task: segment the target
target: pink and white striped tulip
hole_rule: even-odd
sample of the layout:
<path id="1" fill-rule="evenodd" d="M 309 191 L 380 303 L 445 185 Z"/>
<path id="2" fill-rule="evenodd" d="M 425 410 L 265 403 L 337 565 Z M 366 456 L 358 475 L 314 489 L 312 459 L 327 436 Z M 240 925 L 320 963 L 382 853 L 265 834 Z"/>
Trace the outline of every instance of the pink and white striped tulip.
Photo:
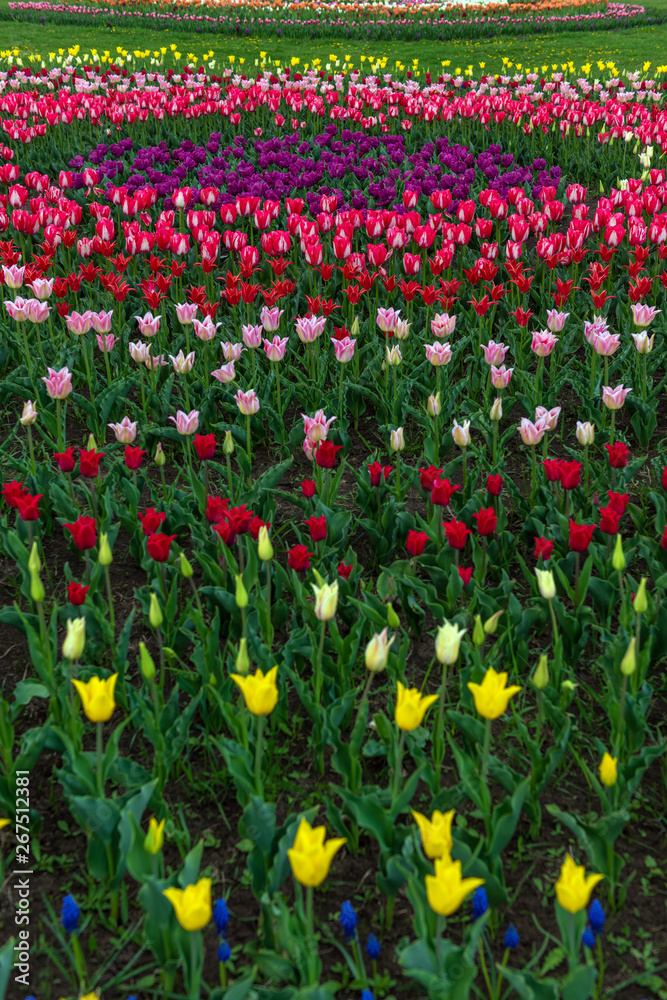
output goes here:
<path id="1" fill-rule="evenodd" d="M 279 329 L 280 323 L 280 318 L 285 311 L 276 306 L 271 308 L 264 306 L 261 311 L 260 317 L 265 333 L 274 332 Z"/>
<path id="2" fill-rule="evenodd" d="M 193 303 L 177 303 L 175 306 L 176 314 L 179 321 L 183 326 L 191 325 L 197 314 L 198 306 Z"/>
<path id="3" fill-rule="evenodd" d="M 52 294 L 54 279 L 36 278 L 29 285 L 35 297 L 41 301 L 47 300 Z"/>
<path id="4" fill-rule="evenodd" d="M 427 344 L 424 345 L 427 360 L 434 366 L 439 367 L 448 364 L 452 359 L 452 351 L 450 345 L 446 342 L 441 344 L 436 342 L 431 345 Z"/>
<path id="5" fill-rule="evenodd" d="M 91 322 L 93 330 L 98 334 L 108 334 L 111 330 L 113 315 L 113 310 L 106 311 L 102 310 L 98 312 L 91 312 Z"/>
<path id="6" fill-rule="evenodd" d="M 242 336 L 245 346 L 249 349 L 256 349 L 261 346 L 262 340 L 263 327 L 260 325 L 242 325 Z"/>
<path id="7" fill-rule="evenodd" d="M 169 355 L 171 361 L 175 372 L 182 375 L 189 373 L 193 367 L 195 359 L 195 355 L 194 350 L 187 355 L 185 355 L 181 349 L 176 356 Z"/>
<path id="8" fill-rule="evenodd" d="M 2 267 L 4 283 L 10 289 L 15 290 L 21 287 L 23 285 L 25 266 L 18 266 L 14 264 L 8 267 L 4 265 Z"/>
<path id="9" fill-rule="evenodd" d="M 45 383 L 48 395 L 53 399 L 60 400 L 67 398 L 72 390 L 72 375 L 66 366 L 57 371 L 47 366 L 48 376 L 42 377 L 42 381 Z"/>
<path id="10" fill-rule="evenodd" d="M 431 331 L 434 336 L 441 339 L 451 336 L 455 331 L 457 316 L 451 316 L 446 312 L 441 314 L 436 314 L 431 321 Z"/>
<path id="11" fill-rule="evenodd" d="M 400 320 L 400 312 L 392 308 L 384 308 L 380 307 L 377 312 L 376 323 L 379 329 L 383 332 L 394 332 L 396 326 Z"/>
<path id="12" fill-rule="evenodd" d="M 545 357 L 550 355 L 553 349 L 558 342 L 558 338 L 554 336 L 551 332 L 547 330 L 532 332 L 532 337 L 531 348 L 538 357 Z"/>
<path id="13" fill-rule="evenodd" d="M 547 327 L 550 332 L 554 333 L 558 333 L 562 331 L 569 313 L 561 312 L 556 309 L 552 309 L 547 312 Z"/>
<path id="14" fill-rule="evenodd" d="M 356 340 L 352 339 L 348 336 L 339 340 L 332 336 L 330 339 L 334 346 L 336 360 L 342 364 L 345 364 L 352 360 L 356 345 Z"/>
<path id="15" fill-rule="evenodd" d="M 13 302 L 9 300 L 5 301 L 5 308 L 10 317 L 17 322 L 25 322 L 28 317 L 28 300 L 18 296 Z"/>
<path id="16" fill-rule="evenodd" d="M 240 359 L 242 354 L 246 349 L 241 343 L 221 342 L 221 346 L 225 360 L 227 361 L 238 362 Z"/>
<path id="17" fill-rule="evenodd" d="M 326 323 L 326 316 L 307 316 L 305 317 L 298 317 L 295 322 L 296 332 L 301 342 L 305 344 L 312 343 L 321 335 L 324 330 Z"/>
<path id="18" fill-rule="evenodd" d="M 105 334 L 97 334 L 96 337 L 99 350 L 107 353 L 111 351 L 119 339 L 112 333 Z"/>
<path id="19" fill-rule="evenodd" d="M 289 337 L 280 338 L 277 334 L 272 341 L 265 339 L 263 340 L 264 348 L 267 358 L 272 362 L 278 362 L 284 358 Z"/>
<path id="20" fill-rule="evenodd" d="M 550 410 L 538 405 L 535 410 L 535 425 L 544 427 L 545 431 L 552 431 L 556 429 L 559 416 L 561 412 L 561 407 L 556 407 Z"/>
<path id="21" fill-rule="evenodd" d="M 123 444 L 131 444 L 136 438 L 138 422 L 131 421 L 129 417 L 125 416 L 120 423 L 109 423 L 107 426 L 113 431 L 117 441 Z"/>
<path id="22" fill-rule="evenodd" d="M 211 375 L 224 385 L 235 380 L 235 368 L 234 361 L 229 361 L 227 364 L 211 372 Z"/>
<path id="23" fill-rule="evenodd" d="M 638 353 L 644 355 L 651 353 L 653 349 L 655 337 L 655 333 L 652 334 L 650 339 L 646 330 L 642 330 L 641 332 L 632 334 L 633 339 Z"/>
<path id="24" fill-rule="evenodd" d="M 504 364 L 499 367 L 491 366 L 491 382 L 495 389 L 505 389 L 510 383 L 513 372 L 513 368 L 507 369 Z"/>
<path id="25" fill-rule="evenodd" d="M 324 410 L 320 409 L 315 413 L 314 417 L 310 417 L 305 414 L 301 413 L 304 423 L 304 433 L 307 439 L 313 443 L 317 443 L 326 440 L 330 426 L 337 418 L 335 415 L 327 420 Z"/>
<path id="26" fill-rule="evenodd" d="M 161 317 L 159 316 L 154 316 L 151 312 L 147 312 L 142 316 L 135 316 L 135 318 L 139 327 L 139 331 L 142 336 L 150 337 L 155 336 L 158 332 L 160 327 Z"/>
<path id="27" fill-rule="evenodd" d="M 26 318 L 30 321 L 36 324 L 40 324 L 46 321 L 50 315 L 51 309 L 47 303 L 36 298 L 31 298 L 26 301 Z"/>
<path id="28" fill-rule="evenodd" d="M 179 434 L 187 436 L 194 434 L 198 430 L 199 424 L 199 410 L 191 410 L 188 414 L 178 409 L 176 417 L 170 415 L 169 419 L 174 423 Z"/>
<path id="29" fill-rule="evenodd" d="M 491 366 L 497 366 L 503 363 L 509 348 L 502 343 L 497 343 L 491 339 L 487 345 L 482 345 L 482 350 L 484 354 L 484 359 L 487 364 Z"/>
<path id="30" fill-rule="evenodd" d="M 620 335 L 611 333 L 595 333 L 592 338 L 592 345 L 596 353 L 601 356 L 608 357 L 613 355 L 621 346 Z"/>
<path id="31" fill-rule="evenodd" d="M 465 420 L 462 425 L 459 425 L 456 419 L 454 419 L 452 431 L 452 437 L 455 444 L 462 448 L 467 447 L 470 443 L 470 420 Z"/>
<path id="32" fill-rule="evenodd" d="M 647 328 L 653 320 L 661 311 L 650 305 L 643 303 L 631 303 L 634 324 L 641 328 Z"/>
<path id="33" fill-rule="evenodd" d="M 248 416 L 257 413 L 260 408 L 260 402 L 254 389 L 250 389 L 246 393 L 239 389 L 235 395 L 237 406 L 241 414 Z"/>
<path id="34" fill-rule="evenodd" d="M 535 423 L 524 417 L 522 419 L 518 429 L 524 444 L 530 446 L 535 446 L 542 440 L 546 428 L 541 424 Z"/>
<path id="35" fill-rule="evenodd" d="M 215 336 L 222 323 L 215 323 L 210 316 L 206 316 L 202 322 L 195 318 L 192 323 L 195 334 L 199 339 L 205 342 L 211 341 Z"/>
<path id="36" fill-rule="evenodd" d="M 137 364 L 145 364 L 150 355 L 150 346 L 141 341 L 135 342 L 130 342 L 128 346 L 129 351 L 132 358 Z"/>
<path id="37" fill-rule="evenodd" d="M 624 404 L 627 394 L 633 391 L 631 387 L 626 388 L 621 384 L 614 388 L 607 386 L 603 386 L 602 391 L 602 398 L 603 402 L 607 408 L 614 411 L 622 408 Z"/>

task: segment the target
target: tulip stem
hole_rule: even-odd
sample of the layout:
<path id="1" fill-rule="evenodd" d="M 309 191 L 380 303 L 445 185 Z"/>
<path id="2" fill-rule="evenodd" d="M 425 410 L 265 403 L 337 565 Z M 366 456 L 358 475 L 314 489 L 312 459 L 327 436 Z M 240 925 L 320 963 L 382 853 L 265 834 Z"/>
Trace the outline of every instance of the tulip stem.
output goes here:
<path id="1" fill-rule="evenodd" d="M 112 647 L 115 657 L 115 621 L 113 600 L 109 569 L 108 566 L 104 566 L 107 594 L 109 609 L 109 617 L 112 635 Z"/>
<path id="2" fill-rule="evenodd" d="M 262 773 L 262 746 L 263 742 L 264 716 L 258 714 L 257 719 L 255 756 L 255 782 L 257 793 L 261 798 L 263 796 Z"/>
<path id="3" fill-rule="evenodd" d="M 270 562 L 265 562 L 266 578 L 266 596 L 267 618 L 267 643 L 269 651 L 269 656 L 271 656 L 271 651 L 273 636 L 273 631 L 271 615 L 271 577 Z"/>
<path id="4" fill-rule="evenodd" d="M 249 467 L 248 478 L 248 488 L 252 489 L 251 468 L 251 437 L 250 414 L 246 414 L 246 438 L 248 462 Z M 231 479 L 230 481 L 230 492 L 231 490 Z"/>
<path id="5" fill-rule="evenodd" d="M 442 678 L 440 690 L 436 727 L 434 737 L 434 761 L 437 774 L 437 782 L 439 788 L 440 784 L 442 762 L 444 758 L 444 712 L 447 677 L 447 664 L 443 662 Z"/>
<path id="6" fill-rule="evenodd" d="M 405 731 L 401 729 L 397 746 L 395 764 L 392 787 L 392 810 L 398 794 L 402 772 L 402 762 L 405 739 Z"/>
<path id="7" fill-rule="evenodd" d="M 307 961 L 309 985 L 313 986 L 316 985 L 317 971 L 316 962 L 312 960 L 316 958 L 316 944 L 314 930 L 314 890 L 312 886 L 306 886 L 306 912 L 308 943 L 307 946 Z"/>
<path id="8" fill-rule="evenodd" d="M 614 441 L 615 423 L 615 413 L 616 411 L 612 409 L 611 412 L 610 437 L 610 444 L 613 448 Z"/>
<path id="9" fill-rule="evenodd" d="M 322 665 L 326 626 L 326 621 L 322 620 L 321 624 L 319 646 L 316 664 L 315 683 L 315 695 L 318 708 L 320 707 L 321 698 L 322 676 Z"/>
<path id="10" fill-rule="evenodd" d="M 227 453 L 226 458 L 227 471 L 229 490 L 230 498 L 234 503 L 234 492 L 232 475 L 231 464 L 231 457 Z"/>
<path id="11" fill-rule="evenodd" d="M 61 407 L 61 398 L 56 398 L 56 411 L 57 433 L 58 448 L 61 454 L 64 450 L 62 432 Z"/>
<path id="12" fill-rule="evenodd" d="M 435 945 L 436 959 L 439 972 L 442 972 L 442 946 L 443 926 L 444 920 L 442 914 L 437 914 L 436 917 Z"/>
<path id="13" fill-rule="evenodd" d="M 636 694 L 640 679 L 639 672 L 640 641 L 641 633 L 641 613 L 637 613 L 636 616 L 635 641 L 635 654 L 637 667 L 632 676 L 632 686 L 633 694 Z"/>
<path id="14" fill-rule="evenodd" d="M 559 636 L 556 615 L 553 607 L 553 603 L 551 599 L 548 600 L 554 636 L 554 646 L 558 641 Z"/>
<path id="15" fill-rule="evenodd" d="M 97 780 L 97 788 L 99 797 L 102 798 L 104 793 L 103 782 L 103 722 L 97 721 L 96 740 L 97 768 L 96 770 Z"/>

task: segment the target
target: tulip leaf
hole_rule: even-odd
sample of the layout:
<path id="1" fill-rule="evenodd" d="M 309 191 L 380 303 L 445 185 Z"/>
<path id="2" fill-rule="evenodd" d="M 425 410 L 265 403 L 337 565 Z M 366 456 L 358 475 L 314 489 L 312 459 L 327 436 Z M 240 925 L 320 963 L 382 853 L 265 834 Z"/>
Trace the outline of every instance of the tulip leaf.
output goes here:
<path id="1" fill-rule="evenodd" d="M 497 972 L 512 986 L 521 1000 L 559 1000 L 559 995 L 556 983 L 551 980 L 540 980 L 530 972 L 519 972 L 496 963 Z"/>
<path id="2" fill-rule="evenodd" d="M 529 776 L 517 787 L 511 798 L 507 799 L 494 809 L 491 817 L 492 831 L 491 841 L 488 847 L 488 851 L 492 858 L 498 858 L 513 836 L 521 814 L 522 807 L 530 787 L 531 780 Z"/>

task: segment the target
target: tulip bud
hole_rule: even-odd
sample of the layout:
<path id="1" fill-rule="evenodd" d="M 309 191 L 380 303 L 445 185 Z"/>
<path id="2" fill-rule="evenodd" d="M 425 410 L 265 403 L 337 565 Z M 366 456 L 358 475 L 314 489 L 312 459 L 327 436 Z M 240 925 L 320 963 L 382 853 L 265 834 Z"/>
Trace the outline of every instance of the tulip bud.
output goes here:
<path id="1" fill-rule="evenodd" d="M 621 672 L 624 676 L 632 676 L 635 672 L 637 667 L 636 654 L 636 638 L 633 636 L 623 657 L 620 664 Z"/>
<path id="2" fill-rule="evenodd" d="M 97 451 L 97 443 L 94 434 L 90 433 L 87 444 L 87 450 L 92 451 L 90 450 Z"/>
<path id="3" fill-rule="evenodd" d="M 548 659 L 546 654 L 541 654 L 538 664 L 533 674 L 532 682 L 536 689 L 540 691 L 544 689 L 549 683 L 549 679 Z"/>
<path id="4" fill-rule="evenodd" d="M 238 652 L 235 663 L 235 672 L 244 676 L 248 674 L 250 667 L 250 660 L 248 655 L 246 638 L 241 638 Z"/>
<path id="5" fill-rule="evenodd" d="M 384 671 L 387 665 L 390 648 L 395 640 L 395 635 L 387 641 L 388 628 L 384 628 L 382 632 L 373 636 L 366 646 L 365 651 L 365 663 L 366 667 L 370 672 L 377 673 Z"/>
<path id="6" fill-rule="evenodd" d="M 147 649 L 146 645 L 142 642 L 139 643 L 140 661 L 140 668 L 142 675 L 146 681 L 150 681 L 155 677 L 156 669 L 153 659 Z"/>
<path id="7" fill-rule="evenodd" d="M 274 551 L 269 536 L 268 528 L 263 524 L 260 528 L 258 538 L 258 554 L 260 559 L 264 562 L 268 562 L 272 560 L 274 555 Z"/>
<path id="8" fill-rule="evenodd" d="M 353 339 L 359 336 L 360 328 L 359 320 L 357 316 L 355 316 L 352 325 L 350 329 L 350 339 Z"/>
<path id="9" fill-rule="evenodd" d="M 613 787 L 617 781 L 617 758 L 613 758 L 608 752 L 604 752 L 598 769 L 599 771 L 601 783 L 606 787 Z"/>
<path id="10" fill-rule="evenodd" d="M 581 446 L 589 446 L 594 443 L 595 435 L 595 425 L 588 421 L 584 423 L 577 421 L 576 434 L 577 440 Z"/>
<path id="11" fill-rule="evenodd" d="M 158 823 L 154 817 L 150 818 L 149 828 L 144 841 L 144 848 L 149 854 L 157 855 L 162 848 L 164 840 L 164 832 L 165 820 L 163 819 Z"/>
<path id="12" fill-rule="evenodd" d="M 193 570 L 192 566 L 183 551 L 180 556 L 180 569 L 181 573 L 184 578 L 188 579 L 192 578 L 193 574 Z"/>
<path id="13" fill-rule="evenodd" d="M 552 600 L 556 595 L 556 591 L 554 577 L 552 571 L 548 570 L 535 569 L 538 581 L 538 586 L 541 596 L 547 600 Z"/>
<path id="14" fill-rule="evenodd" d="M 403 427 L 400 427 L 395 430 L 391 430 L 390 435 L 390 447 L 393 452 L 399 452 L 405 449 L 405 444 Z"/>
<path id="15" fill-rule="evenodd" d="M 575 690 L 578 685 L 570 680 L 564 680 L 561 684 L 561 688 L 562 692 L 567 693 L 571 693 Z"/>
<path id="16" fill-rule="evenodd" d="M 166 456 L 164 452 L 161 443 L 162 442 L 158 442 L 155 453 L 154 457 L 154 461 L 157 466 L 160 467 L 164 466 L 166 463 Z"/>
<path id="17" fill-rule="evenodd" d="M 35 423 L 39 412 L 36 410 L 32 401 L 27 401 L 24 405 L 21 416 L 19 419 L 21 424 L 24 426 L 29 426 Z"/>
<path id="18" fill-rule="evenodd" d="M 45 593 L 43 585 L 38 572 L 31 571 L 30 595 L 32 600 L 35 602 L 43 602 L 45 597 Z"/>
<path id="19" fill-rule="evenodd" d="M 30 555 L 28 563 L 28 568 L 31 573 L 39 573 L 41 569 L 41 560 L 40 560 L 37 542 L 33 541 Z"/>
<path id="20" fill-rule="evenodd" d="M 109 566 L 112 562 L 112 555 L 108 540 L 107 533 L 100 533 L 100 539 L 98 553 L 98 561 L 101 566 Z"/>
<path id="21" fill-rule="evenodd" d="M 633 608 L 637 614 L 642 614 L 646 612 L 648 607 L 646 592 L 646 578 L 642 577 L 640 581 L 640 585 L 633 601 Z"/>
<path id="22" fill-rule="evenodd" d="M 157 596 L 154 592 L 151 595 L 150 600 L 149 619 L 150 623 L 153 628 L 159 628 L 163 622 L 163 616 Z"/>
<path id="23" fill-rule="evenodd" d="M 491 408 L 490 415 L 490 419 L 493 421 L 500 421 L 503 415 L 502 404 L 502 398 L 498 396 L 494 401 Z"/>
<path id="24" fill-rule="evenodd" d="M 486 635 L 495 635 L 497 631 L 499 621 L 504 611 L 501 609 L 484 622 L 484 631 Z"/>
<path id="25" fill-rule="evenodd" d="M 616 541 L 614 551 L 612 558 L 612 565 L 614 570 L 621 573 L 626 567 L 626 562 L 624 554 L 622 542 L 620 534 L 616 535 Z"/>
<path id="26" fill-rule="evenodd" d="M 232 435 L 231 430 L 227 430 L 224 438 L 222 450 L 225 455 L 230 455 L 234 453 L 234 444 Z"/>
<path id="27" fill-rule="evenodd" d="M 395 611 L 391 602 L 387 602 L 387 622 L 390 628 L 396 629 L 400 627 L 400 619 Z"/>
<path id="28" fill-rule="evenodd" d="M 248 594 L 244 584 L 242 575 L 235 575 L 235 599 L 237 607 L 242 609 L 248 606 Z"/>
<path id="29" fill-rule="evenodd" d="M 85 618 L 81 617 L 74 619 L 67 619 L 67 630 L 62 649 L 63 656 L 72 661 L 79 659 L 84 650 L 85 644 Z"/>
<path id="30" fill-rule="evenodd" d="M 427 408 L 428 415 L 432 417 L 438 416 L 441 411 L 441 407 L 440 392 L 432 394 L 428 397 Z"/>
<path id="31" fill-rule="evenodd" d="M 475 616 L 472 638 L 473 642 L 476 646 L 481 646 L 485 640 L 484 630 L 481 618 L 479 614 Z"/>

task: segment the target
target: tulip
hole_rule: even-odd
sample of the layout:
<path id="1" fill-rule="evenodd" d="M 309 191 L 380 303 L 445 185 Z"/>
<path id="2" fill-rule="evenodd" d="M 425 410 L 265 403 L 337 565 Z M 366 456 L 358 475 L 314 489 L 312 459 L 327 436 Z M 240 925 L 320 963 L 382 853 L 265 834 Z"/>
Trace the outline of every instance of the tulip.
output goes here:
<path id="1" fill-rule="evenodd" d="M 57 371 L 51 368 L 47 367 L 48 376 L 42 377 L 42 381 L 45 383 L 48 395 L 53 399 L 60 401 L 68 397 L 72 390 L 72 375 L 66 366 Z"/>
<path id="2" fill-rule="evenodd" d="M 470 444 L 471 439 L 470 432 L 470 420 L 465 420 L 460 426 L 455 418 L 451 434 L 455 444 L 462 448 L 467 448 Z"/>
<path id="3" fill-rule="evenodd" d="M 199 424 L 199 410 L 192 410 L 187 414 L 178 409 L 176 417 L 170 416 L 169 419 L 174 423 L 179 434 L 186 436 L 192 435 L 198 430 Z"/>
<path id="4" fill-rule="evenodd" d="M 639 615 L 646 613 L 648 606 L 646 591 L 646 577 L 641 577 L 640 584 L 638 590 L 633 600 L 633 610 Z"/>
<path id="5" fill-rule="evenodd" d="M 375 633 L 366 646 L 365 651 L 365 664 L 367 669 L 372 673 L 378 673 L 384 671 L 387 665 L 390 649 L 396 638 L 395 634 L 388 641 L 388 627 L 385 627 L 380 634 Z"/>
<path id="6" fill-rule="evenodd" d="M 560 875 L 555 887 L 558 902 L 562 908 L 571 914 L 576 914 L 588 905 L 592 891 L 598 883 L 605 878 L 600 874 L 592 874 L 585 876 L 585 866 L 577 866 L 570 854 L 568 854 L 561 868 Z"/>
<path id="7" fill-rule="evenodd" d="M 149 828 L 144 841 L 144 849 L 149 853 L 156 856 L 162 848 L 164 840 L 164 828 L 166 820 L 164 818 L 158 823 L 155 817 L 151 817 L 149 821 Z"/>
<path id="8" fill-rule="evenodd" d="M 265 674 L 260 668 L 253 676 L 243 676 L 239 674 L 230 674 L 232 679 L 242 692 L 246 706 L 251 713 L 256 716 L 266 716 L 274 710 L 278 700 L 278 689 L 276 680 L 278 667 L 275 666 Z"/>
<path id="9" fill-rule="evenodd" d="M 195 355 L 194 351 L 185 356 L 181 349 L 176 357 L 169 355 L 175 372 L 183 375 L 189 373 L 193 367 L 195 359 Z"/>
<path id="10" fill-rule="evenodd" d="M 156 629 L 162 625 L 163 621 L 163 616 L 157 596 L 153 591 L 150 596 L 149 621 L 152 627 Z"/>
<path id="11" fill-rule="evenodd" d="M 188 885 L 185 889 L 171 888 L 163 890 L 163 894 L 172 904 L 179 924 L 185 931 L 200 931 L 210 922 L 212 915 L 211 890 L 212 880 L 208 878 L 202 878 L 195 884 Z"/>
<path id="12" fill-rule="evenodd" d="M 435 343 L 431 345 L 425 344 L 425 351 L 427 360 L 435 367 L 446 365 L 451 361 L 453 354 L 450 346 L 447 342 L 443 344 Z"/>
<path id="13" fill-rule="evenodd" d="M 260 318 L 264 329 L 266 333 L 274 332 L 279 329 L 280 323 L 280 318 L 285 310 L 280 310 L 277 306 L 272 308 L 264 306 L 261 311 Z M 274 341 L 279 338 L 274 338 Z M 285 342 L 288 340 L 285 337 Z"/>
<path id="14" fill-rule="evenodd" d="M 310 417 L 305 414 L 301 413 L 304 423 L 304 434 L 312 443 L 318 443 L 327 439 L 329 429 L 331 425 L 337 418 L 335 415 L 327 420 L 324 409 L 320 409 L 315 413 L 314 417 Z"/>
<path id="15" fill-rule="evenodd" d="M 214 370 L 210 373 L 215 379 L 223 384 L 227 384 L 234 381 L 236 377 L 235 366 L 233 361 L 232 361 L 218 369 Z"/>
<path id="16" fill-rule="evenodd" d="M 180 324 L 184 326 L 191 325 L 197 313 L 198 306 L 193 303 L 179 303 L 175 305 L 176 314 Z M 146 314 L 145 318 L 151 314 Z M 138 320 L 139 320 L 139 317 L 134 317 Z"/>
<path id="17" fill-rule="evenodd" d="M 635 672 L 637 667 L 636 646 L 636 638 L 633 636 L 623 657 L 620 666 L 621 672 L 625 678 L 632 676 Z"/>
<path id="18" fill-rule="evenodd" d="M 653 306 L 641 303 L 632 303 L 631 306 L 633 316 L 633 320 L 636 326 L 643 328 L 648 327 L 653 320 L 661 311 Z"/>
<path id="19" fill-rule="evenodd" d="M 247 649 L 247 638 L 241 637 L 239 644 L 239 648 L 235 662 L 235 667 L 237 674 L 244 677 L 248 674 L 250 667 L 250 661 Z"/>
<path id="20" fill-rule="evenodd" d="M 440 415 L 441 409 L 440 393 L 439 392 L 429 395 L 427 403 L 427 409 L 428 415 L 434 418 Z"/>
<path id="21" fill-rule="evenodd" d="M 274 555 L 274 551 L 269 536 L 269 532 L 266 525 L 262 525 L 259 530 L 258 541 L 258 557 L 264 562 L 268 562 L 272 560 Z"/>
<path id="22" fill-rule="evenodd" d="M 424 815 L 413 810 L 412 815 L 420 831 L 422 846 L 425 855 L 430 859 L 444 858 L 449 857 L 453 846 L 453 841 L 451 831 L 455 811 L 453 809 L 444 814 L 437 810 L 433 812 L 430 820 Z"/>
<path id="23" fill-rule="evenodd" d="M 22 426 L 30 426 L 36 422 L 38 416 L 38 412 L 35 407 L 32 401 L 26 401 L 24 404 L 21 416 L 19 419 Z"/>
<path id="24" fill-rule="evenodd" d="M 617 781 L 617 758 L 611 757 L 609 753 L 605 752 L 602 758 L 598 769 L 600 776 L 600 780 L 605 787 L 613 787 Z"/>
<path id="25" fill-rule="evenodd" d="M 541 655 L 532 677 L 532 682 L 536 689 L 540 692 L 549 684 L 549 677 L 548 660 L 547 655 Z"/>
<path id="26" fill-rule="evenodd" d="M 85 642 L 85 627 L 86 621 L 84 617 L 73 619 L 67 618 L 67 629 L 65 638 L 62 649 L 63 656 L 72 661 L 79 659 L 83 653 Z"/>
<path id="27" fill-rule="evenodd" d="M 140 641 L 139 645 L 140 661 L 140 670 L 143 677 L 148 682 L 152 681 L 155 676 L 156 672 L 155 664 L 152 657 L 148 651 L 144 643 Z"/>
<path id="28" fill-rule="evenodd" d="M 324 623 L 334 618 L 336 611 L 338 599 L 338 582 L 337 580 L 330 584 L 323 583 L 320 587 L 312 583 L 312 587 L 315 594 L 315 607 L 314 609 L 317 619 Z"/>
<path id="29" fill-rule="evenodd" d="M 400 349 L 397 345 L 391 348 L 386 347 L 386 362 L 389 367 L 398 367 L 402 361 L 402 357 Z"/>
<path id="30" fill-rule="evenodd" d="M 427 898 L 430 906 L 433 911 L 441 916 L 447 917 L 456 912 L 469 894 L 479 887 L 484 884 L 484 880 L 477 878 L 461 878 L 461 861 L 452 861 L 450 856 L 435 858 L 435 875 L 426 875 L 425 880 Z"/>
<path id="31" fill-rule="evenodd" d="M 396 429 L 390 431 L 390 449 L 394 452 L 399 452 L 405 449 L 404 431 L 403 427 L 399 427 Z"/>
<path id="32" fill-rule="evenodd" d="M 438 629 L 436 636 L 435 646 L 436 656 L 439 662 L 444 665 L 450 665 L 455 663 L 459 655 L 461 640 L 466 631 L 465 629 L 460 629 L 454 624 L 446 621 Z"/>
<path id="33" fill-rule="evenodd" d="M 498 673 L 491 667 L 489 667 L 481 684 L 468 682 L 467 686 L 473 695 L 476 711 L 487 720 L 494 720 L 500 717 L 507 709 L 510 699 L 521 690 L 520 686 L 514 685 L 506 686 L 508 674 L 504 672 Z"/>
<path id="34" fill-rule="evenodd" d="M 576 437 L 579 444 L 585 447 L 592 445 L 594 443 L 595 435 L 595 425 L 589 422 L 583 422 L 577 421 L 576 430 Z"/>
<path id="35" fill-rule="evenodd" d="M 646 355 L 652 352 L 655 339 L 655 332 L 649 337 L 645 331 L 638 333 L 633 333 L 632 335 L 637 351 L 639 355 Z"/>
<path id="36" fill-rule="evenodd" d="M 334 856 L 346 842 L 346 838 L 334 838 L 326 840 L 326 828 L 322 826 L 313 828 L 306 819 L 302 818 L 292 847 L 287 852 L 293 875 L 300 884 L 310 889 L 317 887 L 326 879 Z"/>
<path id="37" fill-rule="evenodd" d="M 622 383 L 619 386 L 613 389 L 609 386 L 603 386 L 602 393 L 602 398 L 605 405 L 610 410 L 615 411 L 621 408 L 624 404 L 627 394 L 633 390 L 630 388 L 625 389 Z"/>
<path id="38" fill-rule="evenodd" d="M 499 367 L 491 366 L 491 382 L 494 388 L 499 389 L 507 388 L 510 383 L 513 373 L 514 368 L 506 369 L 504 364 Z"/>
<path id="39" fill-rule="evenodd" d="M 94 676 L 87 682 L 76 680 L 72 681 L 78 692 L 81 699 L 83 709 L 86 716 L 91 722 L 102 723 L 108 721 L 111 717 L 116 706 L 114 694 L 118 674 L 114 674 L 105 680 Z M 84 622 L 86 619 L 77 619 Z"/>
<path id="40" fill-rule="evenodd" d="M 395 721 L 399 729 L 404 732 L 412 731 L 418 727 L 422 722 L 426 713 L 432 704 L 437 701 L 438 695 L 422 696 L 417 688 L 407 689 L 400 681 L 397 682 L 398 692 L 395 710 Z"/>
<path id="41" fill-rule="evenodd" d="M 542 597 L 547 600 L 551 601 L 556 595 L 556 591 L 553 573 L 551 570 L 544 570 L 537 568 L 535 570 L 537 577 L 539 590 Z"/>
<path id="42" fill-rule="evenodd" d="M 107 426 L 113 431 L 118 442 L 124 444 L 132 444 L 136 438 L 138 422 L 132 422 L 128 416 L 125 416 L 120 423 L 109 423 Z"/>

